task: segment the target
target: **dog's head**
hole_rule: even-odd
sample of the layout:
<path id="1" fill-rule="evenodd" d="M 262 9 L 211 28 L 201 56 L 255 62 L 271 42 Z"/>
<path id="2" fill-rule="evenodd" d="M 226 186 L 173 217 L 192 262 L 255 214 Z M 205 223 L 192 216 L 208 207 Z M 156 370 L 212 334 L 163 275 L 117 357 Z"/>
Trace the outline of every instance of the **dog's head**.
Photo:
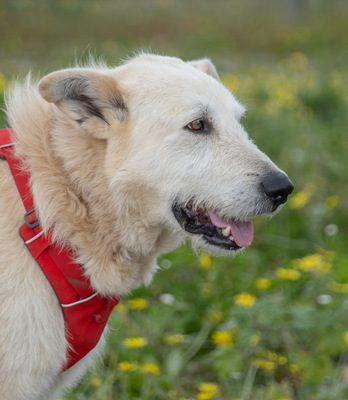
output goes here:
<path id="1" fill-rule="evenodd" d="M 209 60 L 187 62 L 174 58 L 149 55 L 140 55 L 124 65 L 114 69 L 72 69 L 51 74 L 42 80 L 39 87 L 41 95 L 48 101 L 54 103 L 64 113 L 65 123 L 87 136 L 106 143 L 104 169 L 116 206 L 131 218 L 125 219 L 124 226 L 133 223 L 132 232 L 139 232 L 139 237 L 133 240 L 139 244 L 148 230 L 156 230 L 158 239 L 164 231 L 180 238 L 189 236 L 195 245 L 213 250 L 235 251 L 251 244 L 253 237 L 253 226 L 250 219 L 259 214 L 271 214 L 279 210 L 293 189 L 291 181 L 249 138 L 241 122 L 245 114 L 245 109 L 221 83 L 214 67 Z"/>

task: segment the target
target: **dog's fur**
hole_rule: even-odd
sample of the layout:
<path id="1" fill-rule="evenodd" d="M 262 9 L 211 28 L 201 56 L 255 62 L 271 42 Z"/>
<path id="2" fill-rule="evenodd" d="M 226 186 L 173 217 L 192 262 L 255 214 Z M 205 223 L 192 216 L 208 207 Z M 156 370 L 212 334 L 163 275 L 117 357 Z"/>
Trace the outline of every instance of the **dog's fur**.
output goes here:
<path id="1" fill-rule="evenodd" d="M 135 287 L 150 282 L 156 269 L 156 256 L 177 247 L 188 235 L 195 246 L 216 252 L 215 246 L 207 244 L 200 235 L 190 235 L 184 231 L 173 216 L 172 207 L 174 202 L 187 203 L 193 199 L 194 203 L 215 209 L 228 218 L 247 219 L 255 215 L 272 211 L 270 204 L 260 190 L 260 181 L 267 173 L 280 171 L 251 141 L 240 122 L 245 109 L 221 83 L 214 67 L 208 59 L 187 63 L 175 58 L 141 54 L 119 67 L 111 69 L 101 64 L 59 71 L 48 75 L 38 84 L 30 79 L 14 85 L 6 99 L 8 122 L 18 135 L 17 152 L 32 175 L 32 190 L 44 229 L 53 228 L 55 239 L 74 250 L 95 290 L 106 296 L 123 295 Z M 67 344 L 62 313 L 50 285 L 18 235 L 18 229 L 23 222 L 24 209 L 6 162 L 0 160 L 0 400 L 22 400 L 55 398 L 63 388 L 74 384 L 100 352 L 103 343 L 71 369 L 59 376 L 59 372 L 66 361 Z M 190 122 L 207 118 L 215 128 L 209 133 L 194 133 L 185 128 Z"/>

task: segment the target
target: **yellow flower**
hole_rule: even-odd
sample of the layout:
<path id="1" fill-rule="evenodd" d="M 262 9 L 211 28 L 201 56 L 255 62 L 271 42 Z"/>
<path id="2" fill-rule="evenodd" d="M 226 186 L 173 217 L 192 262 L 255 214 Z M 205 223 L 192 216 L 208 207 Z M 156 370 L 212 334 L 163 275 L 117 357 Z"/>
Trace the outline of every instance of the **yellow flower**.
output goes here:
<path id="1" fill-rule="evenodd" d="M 258 368 L 264 369 L 265 370 L 269 372 L 274 370 L 276 366 L 276 363 L 273 361 L 266 360 L 260 359 L 256 359 L 254 360 L 253 360 L 252 364 Z"/>
<path id="2" fill-rule="evenodd" d="M 203 297 L 209 298 L 212 294 L 212 285 L 210 283 L 206 282 L 201 285 L 201 293 Z"/>
<path id="3" fill-rule="evenodd" d="M 133 338 L 128 338 L 123 341 L 123 345 L 128 348 L 141 348 L 147 345 L 148 343 L 147 339 L 146 339 L 142 337 L 131 337 Z"/>
<path id="4" fill-rule="evenodd" d="M 332 267 L 332 263 L 328 262 L 322 254 L 311 254 L 302 258 L 294 260 L 294 263 L 293 261 L 294 266 L 304 271 L 309 271 L 319 273 L 326 273 L 330 271 Z"/>
<path id="5" fill-rule="evenodd" d="M 288 359 L 284 356 L 279 356 L 278 359 L 278 363 L 279 365 L 283 365 L 287 363 L 288 361 Z"/>
<path id="6" fill-rule="evenodd" d="M 239 84 L 238 78 L 233 74 L 227 74 L 221 78 L 225 86 L 227 87 L 234 93 L 238 90 Z"/>
<path id="7" fill-rule="evenodd" d="M 233 338 L 230 332 L 224 331 L 214 331 L 212 334 L 212 339 L 215 346 L 219 346 L 230 347 L 233 345 Z"/>
<path id="8" fill-rule="evenodd" d="M 221 323 L 223 321 L 224 317 L 222 312 L 212 310 L 209 314 L 208 317 L 210 320 L 216 323 Z"/>
<path id="9" fill-rule="evenodd" d="M 148 303 L 145 299 L 141 298 L 136 298 L 128 301 L 129 307 L 131 309 L 142 310 L 148 307 Z"/>
<path id="10" fill-rule="evenodd" d="M 5 77 L 1 72 L 0 75 L 0 93 L 1 95 L 4 91 L 6 84 L 7 86 L 7 81 Z"/>
<path id="11" fill-rule="evenodd" d="M 329 196 L 326 200 L 326 205 L 329 209 L 333 209 L 334 208 L 338 205 L 340 197 L 336 195 L 331 195 L 333 196 Z"/>
<path id="12" fill-rule="evenodd" d="M 144 374 L 148 374 L 159 375 L 160 373 L 160 369 L 158 365 L 154 363 L 146 363 L 142 365 L 141 364 L 140 371 Z"/>
<path id="13" fill-rule="evenodd" d="M 347 348 L 348 346 L 348 331 L 346 331 L 344 337 L 344 341 Z"/>
<path id="14" fill-rule="evenodd" d="M 316 187 L 314 184 L 310 184 L 307 186 L 301 191 L 292 196 L 289 200 L 289 206 L 294 209 L 299 209 L 305 206 L 309 201 L 313 195 L 316 189 Z"/>
<path id="15" fill-rule="evenodd" d="M 92 381 L 90 382 L 92 386 L 97 387 L 101 385 L 103 381 L 102 380 L 100 377 L 94 377 L 90 380 Z"/>
<path id="16" fill-rule="evenodd" d="M 334 281 L 330 281 L 328 284 L 328 288 L 333 291 L 337 293 L 339 293 L 348 294 L 348 284 L 346 283 L 339 283 Z"/>
<path id="17" fill-rule="evenodd" d="M 301 275 L 299 271 L 292 269 L 278 268 L 276 271 L 276 275 L 279 279 L 288 280 L 294 281 L 299 279 Z"/>
<path id="18" fill-rule="evenodd" d="M 277 354 L 273 351 L 267 351 L 267 358 L 272 361 L 276 362 L 278 359 L 278 358 Z"/>
<path id="19" fill-rule="evenodd" d="M 289 202 L 291 208 L 296 209 L 304 207 L 308 202 L 310 200 L 310 196 L 308 193 L 301 191 L 303 192 L 299 192 L 292 197 Z"/>
<path id="20" fill-rule="evenodd" d="M 290 68 L 298 70 L 302 70 L 305 69 L 308 63 L 308 61 L 307 57 L 304 53 L 298 52 L 296 52 L 292 54 L 291 55 L 287 60 L 287 63 Z"/>
<path id="21" fill-rule="evenodd" d="M 200 266 L 205 269 L 209 269 L 212 265 L 212 261 L 209 255 L 205 253 L 202 253 L 200 257 Z"/>
<path id="22" fill-rule="evenodd" d="M 178 392 L 174 390 L 170 390 L 168 393 L 169 396 L 172 397 L 177 398 L 178 396 Z"/>
<path id="23" fill-rule="evenodd" d="M 182 334 L 178 334 L 170 335 L 169 334 L 164 336 L 164 341 L 168 344 L 173 346 L 178 345 L 183 343 L 187 340 L 187 336 Z"/>
<path id="24" fill-rule="evenodd" d="M 219 395 L 220 391 L 218 385 L 217 385 L 213 383 L 205 382 L 207 383 L 200 383 L 198 386 L 200 393 L 197 394 L 197 398 L 201 400 L 208 400 L 212 399 L 218 395 Z"/>
<path id="25" fill-rule="evenodd" d="M 256 287 L 261 290 L 265 290 L 269 288 L 271 285 L 271 281 L 269 279 L 263 278 L 258 278 L 256 282 Z"/>
<path id="26" fill-rule="evenodd" d="M 200 400 L 209 400 L 213 399 L 214 395 L 210 393 L 205 392 L 201 392 L 197 394 L 197 398 Z"/>
<path id="27" fill-rule="evenodd" d="M 298 365 L 294 364 L 290 364 L 289 369 L 293 376 L 294 375 L 299 375 L 301 371 L 300 367 Z"/>
<path id="28" fill-rule="evenodd" d="M 252 346 L 256 346 L 258 345 L 260 340 L 260 336 L 258 335 L 252 335 L 250 339 L 249 344 Z"/>
<path id="29" fill-rule="evenodd" d="M 238 295 L 237 295 L 235 300 L 235 304 L 239 305 L 245 308 L 251 308 L 254 304 L 256 300 L 256 298 L 254 295 L 247 293 L 242 293 Z"/>
<path id="30" fill-rule="evenodd" d="M 138 368 L 137 364 L 133 363 L 126 362 L 122 362 L 117 365 L 117 369 L 124 372 L 130 372 L 134 371 Z"/>
<path id="31" fill-rule="evenodd" d="M 122 303 L 119 303 L 116 308 L 116 311 L 120 313 L 121 314 L 127 314 L 128 310 L 128 306 Z"/>

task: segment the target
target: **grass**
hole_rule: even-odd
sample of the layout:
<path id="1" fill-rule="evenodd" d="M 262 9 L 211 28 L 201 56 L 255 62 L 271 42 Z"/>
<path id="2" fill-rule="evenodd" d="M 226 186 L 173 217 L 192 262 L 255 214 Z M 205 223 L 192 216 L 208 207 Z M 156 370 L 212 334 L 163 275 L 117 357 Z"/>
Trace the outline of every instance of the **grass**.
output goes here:
<path id="1" fill-rule="evenodd" d="M 255 221 L 255 240 L 251 247 L 235 258 L 212 258 L 206 254 L 195 255 L 188 244 L 158 260 L 161 270 L 148 288 L 139 288 L 117 306 L 111 320 L 111 332 L 103 360 L 82 382 L 78 388 L 66 394 L 64 400 L 196 399 L 291 400 L 344 400 L 348 398 L 347 364 L 348 336 L 347 314 L 348 310 L 347 189 L 347 128 L 348 74 L 344 66 L 347 60 L 343 50 L 347 48 L 346 22 L 347 8 L 342 1 L 329 8 L 321 1 L 309 3 L 307 11 L 299 17 L 289 17 L 279 3 L 267 2 L 268 7 L 261 7 L 255 2 L 174 2 L 167 1 L 137 3 L 87 1 L 42 3 L 35 9 L 29 1 L 7 2 L 0 16 L 6 23 L 1 24 L 0 94 L 13 74 L 23 74 L 30 68 L 46 72 L 74 62 L 75 55 L 86 49 L 87 44 L 112 63 L 135 48 L 144 47 L 190 59 L 209 55 L 217 64 L 223 81 L 249 108 L 245 125 L 252 138 L 294 181 L 296 190 L 283 210 L 271 220 L 259 219 Z M 67 28 L 61 32 L 63 21 Z"/>

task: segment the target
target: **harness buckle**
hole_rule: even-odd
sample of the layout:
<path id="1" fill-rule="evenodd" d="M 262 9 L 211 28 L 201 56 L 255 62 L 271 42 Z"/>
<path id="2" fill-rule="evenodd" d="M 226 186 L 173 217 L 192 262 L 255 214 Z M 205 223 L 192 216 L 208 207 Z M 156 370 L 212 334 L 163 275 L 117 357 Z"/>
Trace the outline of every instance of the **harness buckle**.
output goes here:
<path id="1" fill-rule="evenodd" d="M 30 222 L 28 219 L 28 217 L 34 213 L 38 209 L 34 208 L 33 209 L 29 211 L 24 214 L 24 219 L 27 226 L 31 229 L 32 229 L 40 225 L 40 221 L 35 219 L 37 221 L 33 222 Z"/>

